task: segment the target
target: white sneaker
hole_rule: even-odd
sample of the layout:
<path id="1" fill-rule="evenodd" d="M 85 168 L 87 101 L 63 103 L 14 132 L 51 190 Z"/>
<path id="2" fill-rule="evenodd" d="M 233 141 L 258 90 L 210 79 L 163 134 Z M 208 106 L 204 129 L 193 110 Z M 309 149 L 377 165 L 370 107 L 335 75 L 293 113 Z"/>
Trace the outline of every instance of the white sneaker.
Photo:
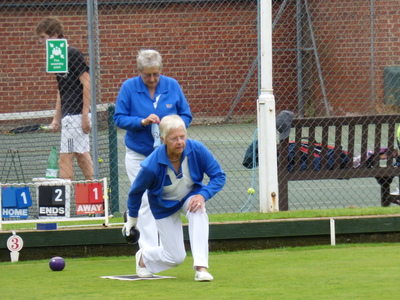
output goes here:
<path id="1" fill-rule="evenodd" d="M 212 281 L 214 279 L 212 275 L 206 271 L 201 272 L 197 271 L 196 270 L 195 277 L 195 281 L 198 281 L 202 282 L 207 281 Z"/>
<path id="2" fill-rule="evenodd" d="M 136 275 L 139 277 L 144 278 L 149 277 L 153 277 L 153 273 L 152 273 L 145 268 L 143 268 L 139 266 L 139 262 L 141 258 L 143 249 L 139 249 L 136 254 L 135 256 L 136 262 Z"/>

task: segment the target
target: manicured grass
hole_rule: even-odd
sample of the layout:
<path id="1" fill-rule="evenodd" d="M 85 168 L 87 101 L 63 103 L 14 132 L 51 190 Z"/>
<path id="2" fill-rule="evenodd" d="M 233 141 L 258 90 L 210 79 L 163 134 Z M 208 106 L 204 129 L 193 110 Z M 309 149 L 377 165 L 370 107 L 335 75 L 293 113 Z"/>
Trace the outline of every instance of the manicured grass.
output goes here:
<path id="1" fill-rule="evenodd" d="M 214 299 L 398 299 L 398 285 L 400 278 L 400 244 L 363 244 L 347 245 L 291 248 L 251 251 L 210 253 L 210 271 L 216 279 L 212 282 L 202 283 L 193 281 L 192 259 L 189 254 L 184 263 L 176 268 L 163 272 L 159 275 L 174 276 L 178 278 L 152 281 L 124 281 L 103 279 L 99 276 L 134 274 L 134 257 L 124 257 L 73 259 L 66 259 L 66 268 L 60 272 L 52 272 L 48 266 L 48 261 L 33 261 L 0 263 L 0 283 L 1 299 Z"/>
<path id="2" fill-rule="evenodd" d="M 215 214 L 209 215 L 210 222 L 227 222 L 257 220 L 284 219 L 331 217 L 356 216 L 383 215 L 400 215 L 400 206 L 392 206 L 390 207 L 377 207 L 355 208 L 332 209 L 322 210 L 310 210 L 290 211 L 286 211 L 270 213 L 237 213 Z M 102 227 L 102 221 L 84 221 L 75 220 L 71 221 L 58 223 L 59 228 L 66 226 L 83 227 L 85 226 Z M 3 224 L 3 230 L 15 230 L 36 229 L 36 224 L 32 223 L 28 223 L 24 224 Z M 110 218 L 110 226 L 116 225 L 120 226 L 123 222 L 122 217 Z M 185 223 L 187 221 L 182 215 L 182 219 Z"/>
<path id="3" fill-rule="evenodd" d="M 238 213 L 220 214 L 210 215 L 210 222 L 244 221 L 255 220 L 285 219 L 308 218 L 333 217 L 356 216 L 383 215 L 381 216 L 390 215 L 395 215 L 400 214 L 400 206 L 392 206 L 390 207 L 377 207 L 355 208 L 332 209 L 320 210 L 309 210 L 289 211 L 285 211 L 270 213 Z"/>

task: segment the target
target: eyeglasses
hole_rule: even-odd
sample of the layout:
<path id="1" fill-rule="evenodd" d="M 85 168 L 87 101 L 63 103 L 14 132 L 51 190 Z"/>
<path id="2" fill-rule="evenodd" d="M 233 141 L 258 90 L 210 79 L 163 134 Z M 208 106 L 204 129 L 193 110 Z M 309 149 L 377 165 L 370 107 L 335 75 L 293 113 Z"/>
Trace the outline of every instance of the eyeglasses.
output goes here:
<path id="1" fill-rule="evenodd" d="M 176 143 L 181 141 L 185 141 L 186 140 L 186 136 L 181 136 L 183 137 L 168 138 L 168 142 L 169 141 L 172 143 Z"/>
<path id="2" fill-rule="evenodd" d="M 145 78 L 150 79 L 152 77 L 157 78 L 161 75 L 160 74 L 159 72 L 156 73 L 146 74 L 142 72 L 141 71 L 141 75 Z"/>

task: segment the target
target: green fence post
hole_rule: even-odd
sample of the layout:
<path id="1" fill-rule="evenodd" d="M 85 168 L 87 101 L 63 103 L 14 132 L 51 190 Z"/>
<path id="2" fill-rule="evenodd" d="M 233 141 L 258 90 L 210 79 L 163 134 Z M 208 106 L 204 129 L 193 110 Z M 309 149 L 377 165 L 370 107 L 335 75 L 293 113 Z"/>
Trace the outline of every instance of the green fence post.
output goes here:
<path id="1" fill-rule="evenodd" d="M 115 103 L 109 103 L 107 111 L 107 118 L 109 134 L 109 160 L 110 176 L 109 185 L 110 193 L 109 191 L 110 199 L 110 207 L 111 213 L 119 212 L 119 184 L 118 180 L 119 176 L 118 167 L 118 149 L 117 128 L 114 123 L 113 118 L 115 111 Z"/>

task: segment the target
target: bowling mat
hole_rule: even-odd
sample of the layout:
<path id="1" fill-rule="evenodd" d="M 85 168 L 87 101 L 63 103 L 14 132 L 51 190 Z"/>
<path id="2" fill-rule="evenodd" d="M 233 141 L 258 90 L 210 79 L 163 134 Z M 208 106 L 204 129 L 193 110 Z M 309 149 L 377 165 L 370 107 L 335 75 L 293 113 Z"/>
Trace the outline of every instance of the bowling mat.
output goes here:
<path id="1" fill-rule="evenodd" d="M 143 278 L 139 277 L 135 274 L 133 275 L 123 275 L 105 276 L 101 276 L 101 278 L 110 279 L 123 280 L 127 281 L 144 280 L 150 280 L 167 279 L 172 279 L 177 277 L 154 275 L 152 276 L 154 277 L 149 277 Z"/>

